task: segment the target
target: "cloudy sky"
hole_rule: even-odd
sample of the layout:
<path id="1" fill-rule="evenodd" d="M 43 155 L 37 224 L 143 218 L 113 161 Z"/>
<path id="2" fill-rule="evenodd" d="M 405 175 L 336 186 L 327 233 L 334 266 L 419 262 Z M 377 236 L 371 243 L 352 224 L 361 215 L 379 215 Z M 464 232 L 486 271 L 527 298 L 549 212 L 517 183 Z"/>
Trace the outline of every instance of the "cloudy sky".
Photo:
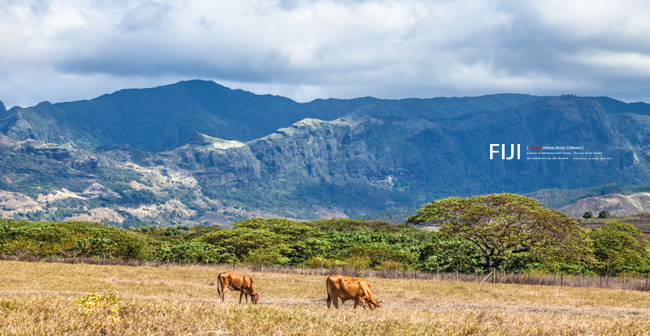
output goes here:
<path id="1" fill-rule="evenodd" d="M 468 96 L 507 92 L 552 95 L 571 93 L 581 95 L 605 95 L 626 101 L 650 101 L 650 2 L 630 0 L 541 0 L 537 1 L 485 0 L 206 0 L 142 1 L 132 0 L 0 0 L 0 99 L 8 106 L 29 106 L 45 100 L 57 102 L 91 98 L 125 88 L 152 87 L 196 78 L 213 80 L 229 87 L 287 96 L 298 101 L 308 101 L 316 98 L 373 96 L 381 98 Z"/>

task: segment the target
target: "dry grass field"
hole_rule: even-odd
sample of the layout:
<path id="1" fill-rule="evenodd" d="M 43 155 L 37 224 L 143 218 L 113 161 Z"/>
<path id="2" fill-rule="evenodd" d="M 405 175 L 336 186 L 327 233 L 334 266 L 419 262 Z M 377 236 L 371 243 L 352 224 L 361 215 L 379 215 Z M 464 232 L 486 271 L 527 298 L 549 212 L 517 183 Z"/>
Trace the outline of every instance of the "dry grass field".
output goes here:
<path id="1" fill-rule="evenodd" d="M 382 307 L 374 311 L 360 309 L 354 310 L 349 300 L 340 310 L 326 308 L 325 276 L 247 272 L 254 278 L 257 290 L 263 292 L 259 305 L 238 305 L 239 293 L 227 291 L 225 304 L 217 301 L 216 277 L 219 272 L 229 270 L 202 266 L 141 267 L 0 261 L 0 335 L 410 335 L 650 335 L 650 294 L 636 291 L 588 288 L 513 285 L 427 280 L 368 279 L 378 300 L 382 300 Z M 82 309 L 74 302 L 93 291 L 100 293 L 114 291 L 121 296 L 113 319 Z"/>

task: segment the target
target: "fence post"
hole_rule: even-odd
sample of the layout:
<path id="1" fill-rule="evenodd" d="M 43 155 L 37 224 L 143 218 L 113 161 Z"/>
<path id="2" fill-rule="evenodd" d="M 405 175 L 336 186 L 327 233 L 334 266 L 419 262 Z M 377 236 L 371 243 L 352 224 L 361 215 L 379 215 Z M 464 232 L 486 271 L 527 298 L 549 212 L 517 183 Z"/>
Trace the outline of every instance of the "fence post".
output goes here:
<path id="1" fill-rule="evenodd" d="M 395 277 L 397 280 L 398 276 L 398 267 L 396 264 L 395 269 Z"/>
<path id="2" fill-rule="evenodd" d="M 496 272 L 497 270 L 493 268 L 492 273 L 492 283 L 494 284 L 496 280 Z"/>
<path id="3" fill-rule="evenodd" d="M 605 288 L 608 288 L 608 274 L 605 274 L 606 285 Z"/>
<path id="4" fill-rule="evenodd" d="M 261 268 L 260 272 L 264 271 L 263 270 L 263 261 L 261 264 Z"/>
<path id="5" fill-rule="evenodd" d="M 561 281 L 560 286 L 563 286 L 563 273 L 560 273 Z"/>
<path id="6" fill-rule="evenodd" d="M 626 277 L 624 274 L 624 290 L 626 290 Z"/>
<path id="7" fill-rule="evenodd" d="M 302 268 L 301 275 L 304 274 L 304 267 L 305 263 L 303 260 L 302 264 Z"/>
<path id="8" fill-rule="evenodd" d="M 385 266 L 384 274 L 384 278 L 387 278 L 387 267 Z"/>
<path id="9" fill-rule="evenodd" d="M 650 276 L 646 275 L 646 285 L 645 290 L 647 293 L 648 289 L 648 285 L 649 277 Z"/>
<path id="10" fill-rule="evenodd" d="M 321 268 L 320 272 L 322 277 L 323 273 L 323 263 L 321 263 L 321 267 L 319 268 Z"/>
<path id="11" fill-rule="evenodd" d="M 583 285 L 583 276 L 581 272 L 580 277 L 580 286 L 582 289 Z"/>
<path id="12" fill-rule="evenodd" d="M 478 284 L 478 271 L 475 267 L 475 275 L 476 281 Z"/>
<path id="13" fill-rule="evenodd" d="M 459 279 L 458 270 L 456 270 L 456 280 L 458 283 Z"/>

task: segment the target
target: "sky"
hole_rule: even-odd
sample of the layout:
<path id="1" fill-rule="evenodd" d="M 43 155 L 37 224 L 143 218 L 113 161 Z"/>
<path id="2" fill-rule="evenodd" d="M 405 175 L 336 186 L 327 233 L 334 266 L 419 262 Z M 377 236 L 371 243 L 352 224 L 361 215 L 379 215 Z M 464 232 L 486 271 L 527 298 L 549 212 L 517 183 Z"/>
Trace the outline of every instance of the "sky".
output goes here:
<path id="1" fill-rule="evenodd" d="M 470 96 L 509 92 L 542 95 L 576 94 L 583 96 L 608 96 L 628 102 L 650 101 L 650 2 L 627 0 L 542 0 L 538 1 L 484 0 L 323 0 L 176 0 L 172 1 L 86 0 L 0 0 L 0 99 L 7 106 L 32 106 L 42 101 L 59 102 L 93 98 L 122 89 L 153 87 L 191 79 L 213 80 L 223 85 L 263 94 L 282 95 L 303 103 L 318 98 L 350 98 L 368 96 L 394 99 L 415 97 Z"/>

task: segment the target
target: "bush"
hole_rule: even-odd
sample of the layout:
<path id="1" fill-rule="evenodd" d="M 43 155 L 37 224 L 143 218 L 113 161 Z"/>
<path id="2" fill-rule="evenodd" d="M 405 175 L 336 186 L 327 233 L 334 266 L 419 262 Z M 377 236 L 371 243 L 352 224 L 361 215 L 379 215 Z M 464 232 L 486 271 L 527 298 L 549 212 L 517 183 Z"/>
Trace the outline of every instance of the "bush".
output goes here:
<path id="1" fill-rule="evenodd" d="M 602 210 L 599 214 L 598 218 L 610 218 L 610 214 L 609 214 L 608 210 Z"/>
<path id="2" fill-rule="evenodd" d="M 588 211 L 583 214 L 582 218 L 586 219 L 593 218 L 593 213 L 590 211 Z"/>
<path id="3" fill-rule="evenodd" d="M 345 262 L 335 259 L 330 259 L 319 257 L 313 257 L 305 261 L 305 266 L 309 268 L 320 268 L 321 266 L 325 268 L 329 268 L 339 266 L 344 266 Z"/>
<path id="4" fill-rule="evenodd" d="M 117 248 L 118 248 L 117 244 L 108 238 L 96 237 L 91 236 L 87 238 L 79 240 L 74 244 L 70 250 L 78 253 L 79 255 L 88 257 L 99 256 L 104 256 L 113 257 L 116 253 Z"/>
<path id="5" fill-rule="evenodd" d="M 350 258 L 345 261 L 345 265 L 346 267 L 358 270 L 363 270 L 368 268 L 370 264 L 370 258 L 366 256 L 355 256 Z"/>
<path id="6" fill-rule="evenodd" d="M 271 248 L 269 248 L 262 250 L 253 250 L 249 251 L 248 255 L 244 258 L 244 262 L 249 264 L 256 265 L 264 264 L 267 265 L 283 265 L 288 263 L 290 259 L 284 256 L 278 251 Z"/>

